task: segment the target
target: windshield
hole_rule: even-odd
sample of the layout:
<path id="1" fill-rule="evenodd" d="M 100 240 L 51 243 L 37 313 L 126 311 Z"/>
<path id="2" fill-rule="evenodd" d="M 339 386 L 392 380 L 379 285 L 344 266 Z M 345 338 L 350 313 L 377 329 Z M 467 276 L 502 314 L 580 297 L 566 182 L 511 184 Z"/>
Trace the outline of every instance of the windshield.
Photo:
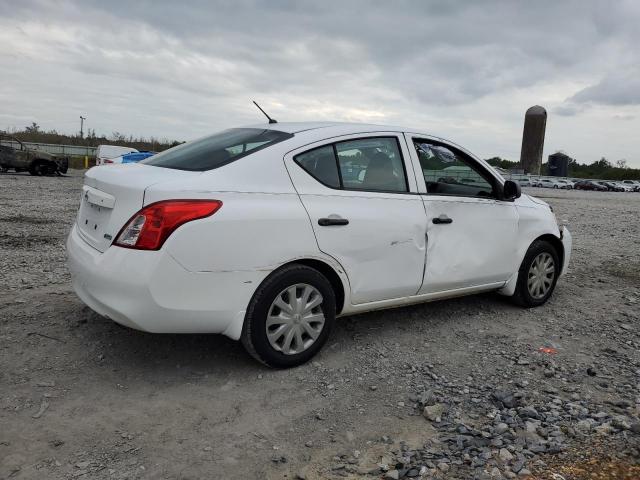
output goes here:
<path id="1" fill-rule="evenodd" d="M 180 145 L 144 160 L 138 163 L 160 167 L 191 171 L 206 171 L 220 167 L 257 151 L 293 137 L 293 134 L 268 129 L 246 128 L 240 128 L 227 130 L 204 138 Z"/>

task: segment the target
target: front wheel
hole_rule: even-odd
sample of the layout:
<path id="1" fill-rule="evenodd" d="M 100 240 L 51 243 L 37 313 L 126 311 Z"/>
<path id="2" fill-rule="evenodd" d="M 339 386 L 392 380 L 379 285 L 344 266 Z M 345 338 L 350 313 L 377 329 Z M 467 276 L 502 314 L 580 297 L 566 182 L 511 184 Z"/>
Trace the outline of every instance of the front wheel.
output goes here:
<path id="1" fill-rule="evenodd" d="M 258 287 L 248 307 L 241 337 L 244 347 L 254 358 L 268 366 L 278 368 L 292 367 L 305 363 L 315 355 L 326 342 L 334 324 L 336 311 L 335 294 L 329 281 L 317 270 L 303 265 L 292 264 L 274 272 Z"/>
<path id="2" fill-rule="evenodd" d="M 560 263 L 558 253 L 552 244 L 543 240 L 537 240 L 532 244 L 527 252 L 519 270 L 517 284 L 515 292 L 512 298 L 515 303 L 524 307 L 536 307 L 544 304 L 551 296 L 555 288 L 560 271 Z"/>

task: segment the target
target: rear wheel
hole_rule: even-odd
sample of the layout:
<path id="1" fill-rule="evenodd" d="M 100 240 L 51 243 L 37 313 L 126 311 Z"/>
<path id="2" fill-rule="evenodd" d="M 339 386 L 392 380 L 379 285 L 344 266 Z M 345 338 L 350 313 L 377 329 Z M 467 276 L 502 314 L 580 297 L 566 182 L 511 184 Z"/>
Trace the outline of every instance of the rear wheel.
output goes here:
<path id="1" fill-rule="evenodd" d="M 48 167 L 46 163 L 42 161 L 36 160 L 31 165 L 29 169 L 29 173 L 34 176 L 41 176 L 46 175 L 47 171 L 48 171 Z"/>
<path id="2" fill-rule="evenodd" d="M 558 253 L 554 247 L 549 242 L 542 240 L 537 240 L 532 244 L 527 252 L 519 270 L 518 279 L 515 293 L 512 298 L 515 303 L 525 307 L 535 307 L 544 304 L 551 296 L 555 288 L 560 271 L 560 265 Z"/>
<path id="3" fill-rule="evenodd" d="M 303 364 L 313 357 L 325 344 L 333 326 L 335 318 L 335 295 L 329 281 L 319 271 L 306 266 L 293 264 L 276 271 L 265 280 L 256 291 L 249 305 L 245 319 L 241 339 L 245 348 L 255 358 L 269 367 L 286 368 Z"/>

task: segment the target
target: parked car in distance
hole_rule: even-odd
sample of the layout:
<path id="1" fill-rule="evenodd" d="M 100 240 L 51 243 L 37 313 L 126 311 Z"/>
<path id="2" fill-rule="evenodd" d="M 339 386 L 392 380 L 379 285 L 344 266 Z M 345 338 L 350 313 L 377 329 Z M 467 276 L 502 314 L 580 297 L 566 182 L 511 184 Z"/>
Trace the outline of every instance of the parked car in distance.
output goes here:
<path id="1" fill-rule="evenodd" d="M 634 191 L 640 191 L 640 180 L 624 180 L 621 182 L 633 188 Z"/>
<path id="2" fill-rule="evenodd" d="M 594 183 L 596 183 L 604 187 L 609 191 L 621 192 L 625 190 L 620 186 L 614 182 L 610 181 L 597 181 Z"/>
<path id="3" fill-rule="evenodd" d="M 526 177 L 521 177 L 514 180 L 522 187 L 529 187 L 533 186 L 530 178 Z"/>
<path id="4" fill-rule="evenodd" d="M 536 178 L 530 178 L 530 183 L 532 187 L 536 187 L 541 188 L 542 186 L 540 182 L 540 178 L 538 177 Z"/>
<path id="5" fill-rule="evenodd" d="M 134 152 L 127 153 L 115 158 L 105 160 L 104 164 L 118 164 L 137 163 L 141 161 L 154 155 L 156 152 L 144 151 L 140 151 Z"/>
<path id="6" fill-rule="evenodd" d="M 5 172 L 12 169 L 18 172 L 26 171 L 35 176 L 56 174 L 61 175 L 67 173 L 69 160 L 66 156 L 53 155 L 42 151 L 27 148 L 25 144 L 16 138 L 5 134 L 0 134 L 0 171 Z"/>
<path id="7" fill-rule="evenodd" d="M 617 186 L 621 188 L 622 190 L 620 191 L 628 192 L 632 192 L 634 191 L 634 187 L 625 183 L 621 181 L 616 181 L 618 182 L 612 182 Z"/>
<path id="8" fill-rule="evenodd" d="M 566 188 L 566 186 L 561 185 L 556 179 L 546 178 L 539 178 L 537 181 L 537 185 L 538 187 L 549 188 Z"/>
<path id="9" fill-rule="evenodd" d="M 240 341 L 252 356 L 271 367 L 291 367 L 311 359 L 327 341 L 336 317 L 481 292 L 496 291 L 525 307 L 541 306 L 551 297 L 559 277 L 566 272 L 571 253 L 571 234 L 558 224 L 548 203 L 523 193 L 517 183 L 502 178 L 489 164 L 451 142 L 417 131 L 381 125 L 325 123 L 279 123 L 231 129 L 169 149 L 135 164 L 93 168 L 86 172 L 77 219 L 67 239 L 68 262 L 77 295 L 93 310 L 121 324 L 148 332 L 219 333 Z M 452 183 L 445 180 L 454 171 L 467 172 Z"/>
<path id="10" fill-rule="evenodd" d="M 555 181 L 559 184 L 560 188 L 567 189 L 574 189 L 575 184 L 576 183 L 572 181 L 567 179 L 558 179 Z"/>
<path id="11" fill-rule="evenodd" d="M 574 185 L 574 189 L 586 190 L 603 191 L 608 191 L 608 188 L 594 181 L 590 180 L 583 180 L 578 182 Z"/>
<path id="12" fill-rule="evenodd" d="M 102 165 L 106 163 L 113 163 L 113 159 L 114 159 L 128 153 L 137 152 L 139 151 L 134 148 L 130 147 L 126 147 L 114 145 L 98 145 L 96 152 L 96 165 Z"/>

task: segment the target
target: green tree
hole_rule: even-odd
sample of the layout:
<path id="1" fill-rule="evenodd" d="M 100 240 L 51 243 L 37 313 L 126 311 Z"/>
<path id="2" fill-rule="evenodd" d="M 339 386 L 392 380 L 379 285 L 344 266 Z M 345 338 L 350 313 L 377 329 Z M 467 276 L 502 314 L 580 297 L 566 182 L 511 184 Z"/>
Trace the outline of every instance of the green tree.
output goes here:
<path id="1" fill-rule="evenodd" d="M 29 126 L 25 127 L 25 132 L 30 133 L 36 134 L 40 132 L 40 127 L 36 122 L 32 122 L 31 126 Z"/>
<path id="2" fill-rule="evenodd" d="M 498 157 L 493 157 L 486 160 L 492 166 L 501 168 L 507 170 L 517 168 L 519 164 L 516 162 L 505 159 Z"/>
<path id="3" fill-rule="evenodd" d="M 618 168 L 624 169 L 627 168 L 627 163 L 626 159 L 619 159 L 621 160 L 617 160 L 615 165 L 617 169 Z"/>

